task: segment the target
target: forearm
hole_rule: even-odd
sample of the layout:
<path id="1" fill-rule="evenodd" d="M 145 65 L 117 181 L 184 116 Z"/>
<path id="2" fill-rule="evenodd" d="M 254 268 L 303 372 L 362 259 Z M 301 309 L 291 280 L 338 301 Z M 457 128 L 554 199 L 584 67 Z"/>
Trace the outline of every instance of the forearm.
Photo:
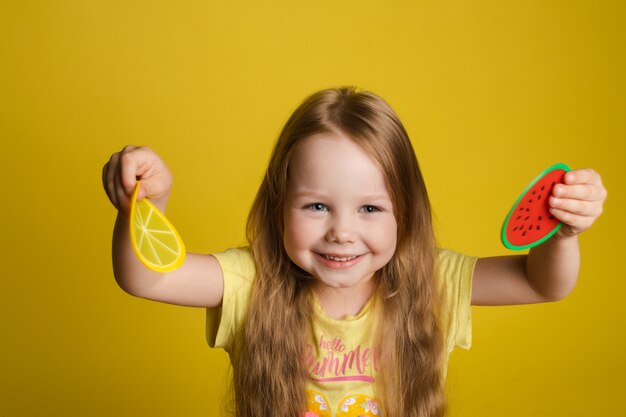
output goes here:
<path id="1" fill-rule="evenodd" d="M 528 282 L 537 294 L 548 300 L 560 300 L 569 294 L 574 288 L 577 282 L 580 266 L 580 254 L 577 235 L 565 237 L 557 234 L 550 239 L 538 246 L 531 249 L 526 260 L 526 274 Z"/>

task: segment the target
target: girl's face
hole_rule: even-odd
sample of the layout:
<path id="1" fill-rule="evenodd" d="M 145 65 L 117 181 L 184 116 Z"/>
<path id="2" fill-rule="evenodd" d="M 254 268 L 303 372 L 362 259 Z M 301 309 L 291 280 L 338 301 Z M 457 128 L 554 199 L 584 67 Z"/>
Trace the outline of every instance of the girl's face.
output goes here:
<path id="1" fill-rule="evenodd" d="M 371 289 L 371 279 L 375 272 L 389 262 L 395 251 L 397 240 L 397 224 L 391 201 L 380 166 L 354 142 L 341 134 L 327 133 L 312 136 L 304 140 L 295 153 L 290 164 L 289 187 L 284 216 L 284 246 L 291 260 L 318 280 L 317 285 L 338 289 L 363 290 Z"/>

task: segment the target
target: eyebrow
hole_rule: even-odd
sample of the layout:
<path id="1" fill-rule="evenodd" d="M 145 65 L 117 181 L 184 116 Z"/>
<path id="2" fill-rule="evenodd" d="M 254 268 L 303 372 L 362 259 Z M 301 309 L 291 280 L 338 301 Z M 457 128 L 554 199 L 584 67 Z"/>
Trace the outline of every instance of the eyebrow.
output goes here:
<path id="1" fill-rule="evenodd" d="M 308 191 L 297 191 L 293 193 L 293 198 L 301 198 L 306 197 L 314 199 L 319 199 L 324 200 L 326 197 L 323 195 L 312 191 Z M 374 194 L 372 195 L 366 195 L 358 196 L 358 200 L 369 201 L 379 201 L 377 200 L 391 201 L 390 196 L 386 196 L 382 194 Z"/>

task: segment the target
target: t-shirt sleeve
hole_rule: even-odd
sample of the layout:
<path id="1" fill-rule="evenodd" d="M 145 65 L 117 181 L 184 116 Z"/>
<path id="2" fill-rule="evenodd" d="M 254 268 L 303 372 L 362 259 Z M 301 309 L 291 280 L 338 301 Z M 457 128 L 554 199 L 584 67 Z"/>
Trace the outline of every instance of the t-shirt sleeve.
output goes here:
<path id="1" fill-rule="evenodd" d="M 220 265 L 224 279 L 224 291 L 221 307 L 206 309 L 206 336 L 209 346 L 223 348 L 230 354 L 237 330 L 242 324 L 246 314 L 250 298 L 255 271 L 254 263 L 250 249 L 246 247 L 230 249 L 213 255 Z"/>
<path id="2" fill-rule="evenodd" d="M 446 308 L 443 315 L 444 333 L 446 337 L 446 346 L 449 353 L 457 346 L 466 349 L 470 348 L 472 340 L 471 317 L 471 295 L 473 272 L 477 258 L 465 255 L 446 249 L 439 249 L 438 268 L 443 294 L 446 304 Z"/>

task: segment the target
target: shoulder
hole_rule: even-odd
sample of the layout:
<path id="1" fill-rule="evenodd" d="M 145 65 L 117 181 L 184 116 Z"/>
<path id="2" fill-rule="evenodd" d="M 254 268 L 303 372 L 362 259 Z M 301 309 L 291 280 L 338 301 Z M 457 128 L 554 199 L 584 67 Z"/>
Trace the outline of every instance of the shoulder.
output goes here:
<path id="1" fill-rule="evenodd" d="M 459 275 L 463 276 L 472 275 L 476 262 L 479 259 L 477 257 L 465 255 L 450 249 L 444 248 L 437 248 L 437 267 L 439 278 L 445 280 L 451 276 Z"/>
<path id="2" fill-rule="evenodd" d="M 238 248 L 231 248 L 212 255 L 217 259 L 226 280 L 227 275 L 233 275 L 241 279 L 250 280 L 255 276 L 256 270 L 253 256 L 250 247 L 240 247 Z"/>

